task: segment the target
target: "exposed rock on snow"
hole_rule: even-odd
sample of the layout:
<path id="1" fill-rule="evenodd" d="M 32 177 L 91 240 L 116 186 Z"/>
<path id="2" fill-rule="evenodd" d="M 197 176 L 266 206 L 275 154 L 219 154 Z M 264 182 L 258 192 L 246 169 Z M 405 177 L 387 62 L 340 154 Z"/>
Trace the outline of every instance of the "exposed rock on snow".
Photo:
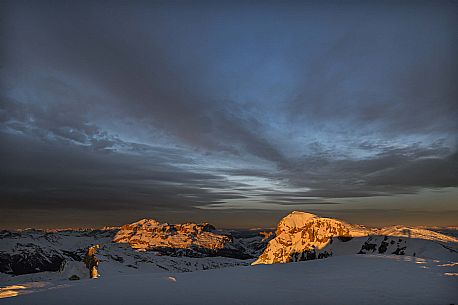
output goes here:
<path id="1" fill-rule="evenodd" d="M 87 248 L 96 244 L 101 245 L 95 257 L 100 261 L 99 270 L 102 277 L 121 273 L 158 272 L 170 271 L 185 272 L 243 265 L 248 265 L 261 254 L 270 239 L 269 232 L 234 230 L 221 232 L 207 224 L 194 224 L 174 225 L 162 224 L 153 220 L 144 220 L 124 226 L 122 230 L 118 228 L 108 228 L 100 230 L 42 230 L 0 231 L 0 281 L 13 282 L 22 280 L 67 279 L 74 274 L 83 279 L 88 278 L 88 273 L 83 261 Z"/>
<path id="2" fill-rule="evenodd" d="M 276 237 L 270 241 L 264 252 L 254 264 L 262 264 L 285 263 L 297 260 L 304 260 L 317 258 L 319 256 L 326 257 L 332 255 L 332 252 L 325 251 L 317 252 L 325 247 L 331 242 L 333 237 L 338 237 L 344 240 L 357 236 L 362 236 L 366 235 L 370 232 L 362 227 L 356 226 L 352 226 L 344 222 L 335 219 L 327 218 L 321 218 L 313 214 L 295 211 L 283 218 L 279 223 L 276 230 Z"/>
<path id="3" fill-rule="evenodd" d="M 396 226 L 379 229 L 369 229 L 361 226 L 351 225 L 342 221 L 330 218 L 322 218 L 310 213 L 298 212 L 293 212 L 281 220 L 278 225 L 275 238 L 271 240 L 263 253 L 253 264 L 264 264 L 283 263 L 329 257 L 333 255 L 360 254 L 374 253 L 418 256 L 430 258 L 451 258 L 458 259 L 456 244 L 458 240 L 456 238 L 425 229 L 420 229 Z"/>
<path id="4" fill-rule="evenodd" d="M 95 245 L 88 248 L 86 252 L 85 256 L 83 260 L 89 272 L 89 277 L 92 278 L 97 278 L 98 276 L 97 267 L 99 263 L 99 259 L 96 256 L 96 252 L 99 247 L 99 245 Z"/>
<path id="5" fill-rule="evenodd" d="M 215 233 L 215 228 L 211 225 L 206 223 L 202 224 L 189 223 L 172 225 L 174 224 L 160 223 L 151 219 L 143 219 L 137 222 L 123 226 L 115 236 L 113 241 L 119 243 L 128 243 L 133 249 L 145 249 L 147 250 L 161 248 L 173 248 L 182 249 L 201 248 L 211 250 L 216 250 L 224 248 L 225 244 L 231 242 L 231 238 L 225 235 Z"/>
<path id="6" fill-rule="evenodd" d="M 46 271 L 59 271 L 63 266 L 65 258 L 60 252 L 49 248 L 41 248 L 40 246 L 29 243 L 27 244 L 17 244 L 10 253 L 0 252 L 0 272 L 4 273 L 17 275 L 41 272 Z"/>
<path id="7" fill-rule="evenodd" d="M 114 231 L 92 230 L 85 230 L 81 231 L 69 230 L 54 231 L 30 230 L 25 230 L 17 232 L 0 231 L 0 272 L 8 274 L 17 275 L 44 272 L 53 272 L 62 271 L 66 266 L 68 262 L 77 262 L 81 261 L 86 248 L 97 241 L 103 243 L 110 242 L 114 235 Z"/>
<path id="8" fill-rule="evenodd" d="M 269 264 L 355 254 L 392 254 L 437 259 L 447 262 L 458 262 L 456 237 L 440 234 L 452 230 L 436 228 L 437 233 L 427 229 L 397 226 L 378 229 L 370 229 L 330 218 L 322 218 L 309 213 L 295 212 L 282 219 L 278 225 L 275 235 L 271 232 L 244 230 L 217 230 L 209 224 L 163 224 L 154 220 L 146 219 L 118 228 L 108 228 L 104 230 L 25 230 L 17 232 L 0 231 L 0 281 L 4 283 L 17 283 L 27 281 L 61 279 L 67 279 L 74 274 L 83 279 L 88 279 L 88 273 L 82 261 L 87 248 L 92 245 L 100 244 L 96 257 L 100 261 L 99 270 L 102 278 L 121 274 L 155 272 L 184 272 L 237 266 L 250 264 L 253 258 L 258 258 L 255 264 Z"/>
<path id="9" fill-rule="evenodd" d="M 190 223 L 180 224 L 174 224 L 160 223 L 151 219 L 143 219 L 134 223 L 122 226 L 115 236 L 112 242 L 121 243 L 126 243 L 135 249 L 156 251 L 164 255 L 197 257 L 210 256 L 219 256 L 243 259 L 254 258 L 258 256 L 267 244 L 269 237 L 259 234 L 248 240 L 245 238 L 237 238 L 229 233 L 225 234 L 215 229 L 215 227 L 207 223 L 199 224 Z"/>

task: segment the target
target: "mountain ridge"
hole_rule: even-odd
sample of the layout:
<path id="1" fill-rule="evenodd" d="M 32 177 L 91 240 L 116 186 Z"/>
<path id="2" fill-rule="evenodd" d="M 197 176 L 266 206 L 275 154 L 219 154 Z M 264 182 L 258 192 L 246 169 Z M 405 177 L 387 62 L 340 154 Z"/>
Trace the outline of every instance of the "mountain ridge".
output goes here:
<path id="1" fill-rule="evenodd" d="M 440 255 L 445 256 L 451 252 L 451 257 L 456 257 L 455 247 L 458 242 L 458 238 L 425 229 L 402 226 L 391 226 L 378 229 L 351 224 L 334 218 L 320 217 L 316 215 L 299 211 L 294 211 L 279 221 L 276 231 L 276 236 L 268 244 L 265 250 L 253 264 L 265 264 L 282 263 L 328 257 L 334 255 L 357 254 L 367 254 L 371 253 L 404 255 L 408 253 L 414 256 L 420 254 L 426 256 Z M 446 245 L 450 243 L 455 245 L 451 247 Z"/>
<path id="2" fill-rule="evenodd" d="M 269 230 L 228 230 L 218 229 L 207 223 L 199 223 L 170 224 L 147 218 L 119 227 L 107 227 L 99 229 L 60 229 L 9 231 L 0 231 L 0 277 L 12 275 L 39 278 L 46 276 L 65 278 L 75 273 L 83 279 L 86 275 L 84 267 L 81 261 L 87 248 L 97 244 L 101 246 L 96 255 L 100 260 L 100 270 L 102 275 L 138 272 L 159 272 L 168 271 L 183 272 L 235 266 L 241 265 L 282 263 L 353 254 L 388 254 L 436 258 L 457 262 L 458 239 L 451 230 L 442 228 L 436 232 L 423 227 L 393 226 L 381 228 L 369 228 L 332 218 L 322 217 L 310 213 L 295 211 L 280 220 L 275 231 Z M 452 232 L 451 236 L 439 232 Z"/>

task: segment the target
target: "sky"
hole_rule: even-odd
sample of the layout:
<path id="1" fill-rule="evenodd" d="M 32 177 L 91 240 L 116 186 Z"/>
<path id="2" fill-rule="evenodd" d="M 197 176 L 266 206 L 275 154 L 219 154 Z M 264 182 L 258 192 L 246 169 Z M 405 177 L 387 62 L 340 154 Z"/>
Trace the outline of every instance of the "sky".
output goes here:
<path id="1" fill-rule="evenodd" d="M 293 210 L 301 210 L 371 226 L 405 223 L 409 225 L 458 225 L 458 1 L 406 1 L 401 3 L 377 1 L 326 2 L 216 1 L 7 1 L 0 2 L 0 228 L 42 227 L 94 227 L 123 224 L 147 217 L 169 222 L 204 221 L 226 228 L 273 227 L 279 219 Z"/>

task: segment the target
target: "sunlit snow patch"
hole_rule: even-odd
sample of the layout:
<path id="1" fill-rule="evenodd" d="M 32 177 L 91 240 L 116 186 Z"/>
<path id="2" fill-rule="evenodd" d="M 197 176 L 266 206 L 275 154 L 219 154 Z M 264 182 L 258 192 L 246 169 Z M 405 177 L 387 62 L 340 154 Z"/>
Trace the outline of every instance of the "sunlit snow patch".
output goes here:
<path id="1" fill-rule="evenodd" d="M 34 292 L 34 288 L 42 288 L 44 287 L 48 284 L 44 282 L 30 282 L 32 283 L 27 283 L 16 285 L 11 285 L 3 287 L 0 288 L 0 299 L 3 298 L 13 297 L 18 295 L 27 294 L 33 292 Z"/>
<path id="2" fill-rule="evenodd" d="M 177 281 L 175 277 L 171 276 L 167 277 L 168 280 L 172 282 L 176 282 Z"/>

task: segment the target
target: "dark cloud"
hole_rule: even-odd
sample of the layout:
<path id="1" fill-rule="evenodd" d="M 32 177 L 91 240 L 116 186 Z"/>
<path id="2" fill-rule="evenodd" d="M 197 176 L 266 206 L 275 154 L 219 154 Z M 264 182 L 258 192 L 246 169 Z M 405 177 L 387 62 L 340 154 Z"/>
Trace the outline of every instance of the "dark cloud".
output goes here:
<path id="1" fill-rule="evenodd" d="M 456 151 L 450 151 L 434 144 L 425 148 L 414 145 L 403 149 L 393 148 L 387 148 L 373 157 L 355 160 L 347 159 L 338 160 L 327 157 L 304 158 L 292 165 L 294 169 L 287 171 L 289 182 L 297 186 L 309 187 L 313 190 L 307 192 L 308 196 L 330 198 L 366 197 L 377 196 L 386 196 L 395 194 L 414 193 L 423 188 L 435 188 L 456 187 L 458 183 L 458 163 L 456 157 Z"/>
<path id="2" fill-rule="evenodd" d="M 195 2 L 191 4 L 137 1 L 132 3 L 95 1 L 87 2 L 50 1 L 40 2 L 5 1 L 1 3 L 0 130 L 0 211 L 59 210 L 100 211 L 104 210 L 181 212 L 196 216 L 205 207 L 237 208 L 245 201 L 247 210 L 256 207 L 339 204 L 349 199 L 417 194 L 426 189 L 454 188 L 458 186 L 457 136 L 458 131 L 457 52 L 458 6 L 450 2 L 420 2 L 415 4 L 363 3 L 346 5 L 290 2 L 256 4 Z"/>
<path id="3" fill-rule="evenodd" d="M 455 119 L 458 114 L 457 89 L 454 84 L 458 77 L 458 61 L 454 54 L 458 46 L 456 41 L 458 21 L 457 17 L 458 11 L 456 5 L 449 6 L 443 2 L 439 5 L 399 6 L 395 8 L 388 6 L 372 10 L 367 14 L 355 14 L 349 9 L 345 17 L 339 15 L 333 24 L 323 30 L 325 34 L 316 40 L 324 45 L 304 63 L 304 76 L 300 85 L 299 92 L 288 106 L 292 118 L 327 127 L 337 124 L 337 131 L 355 132 L 356 130 L 395 134 L 403 134 L 458 131 L 458 125 Z"/>
<path id="4" fill-rule="evenodd" d="M 226 191 L 221 193 L 209 191 L 203 188 L 229 188 L 231 184 L 221 177 L 215 175 L 183 170 L 174 166 L 163 156 L 165 152 L 140 156 L 124 155 L 111 152 L 102 154 L 80 147 L 72 147 L 38 142 L 26 136 L 11 137 L 3 134 L 4 146 L 1 152 L 2 173 L 1 177 L 2 207 L 23 209 L 40 207 L 46 209 L 132 209 L 145 210 L 153 208 L 175 208 L 188 209 L 195 205 L 214 203 L 226 198 L 239 198 L 238 193 Z"/>

